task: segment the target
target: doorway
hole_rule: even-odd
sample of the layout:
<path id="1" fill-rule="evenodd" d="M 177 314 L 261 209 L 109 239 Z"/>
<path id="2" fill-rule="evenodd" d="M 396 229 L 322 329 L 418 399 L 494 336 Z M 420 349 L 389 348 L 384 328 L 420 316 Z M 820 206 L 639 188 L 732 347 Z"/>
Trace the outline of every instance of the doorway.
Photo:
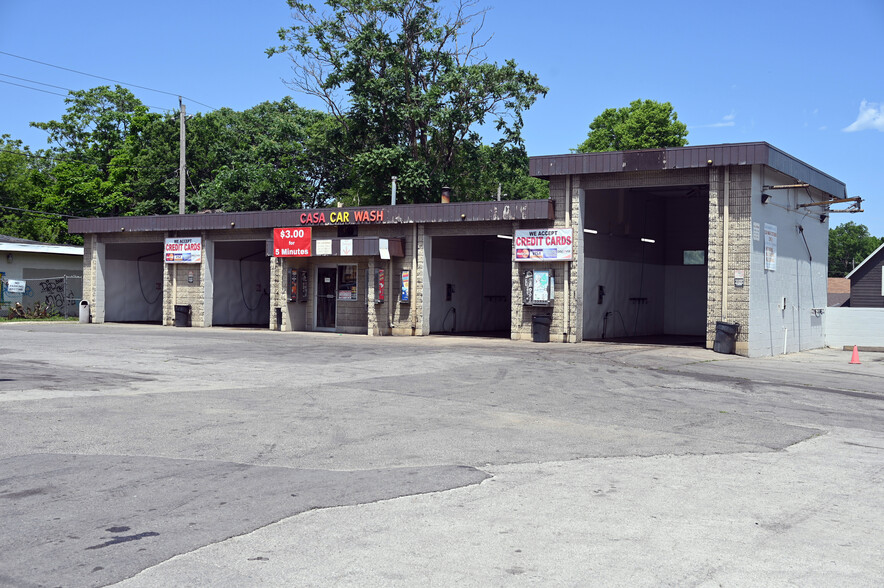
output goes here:
<path id="1" fill-rule="evenodd" d="M 320 266 L 317 270 L 316 305 L 316 330 L 334 330 L 336 326 L 336 302 L 337 280 L 337 268 L 333 267 L 328 268 Z"/>

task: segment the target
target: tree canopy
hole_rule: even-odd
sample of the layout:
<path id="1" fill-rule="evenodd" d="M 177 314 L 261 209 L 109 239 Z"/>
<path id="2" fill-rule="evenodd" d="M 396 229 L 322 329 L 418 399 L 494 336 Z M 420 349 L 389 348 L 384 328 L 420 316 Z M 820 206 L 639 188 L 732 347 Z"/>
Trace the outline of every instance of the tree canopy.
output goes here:
<path id="1" fill-rule="evenodd" d="M 480 36 L 485 11 L 477 8 L 477 0 L 456 0 L 451 14 L 441 13 L 438 0 L 328 0 L 322 13 L 310 2 L 288 0 L 296 24 L 278 31 L 282 45 L 267 50 L 268 55 L 286 54 L 291 58 L 294 77 L 287 83 L 294 89 L 319 98 L 338 123 L 340 132 L 339 155 L 351 159 L 350 199 L 364 204 L 385 201 L 393 175 L 398 177 L 398 190 L 404 201 L 418 202 L 434 199 L 443 185 L 452 186 L 462 199 L 488 198 L 488 186 L 517 180 L 504 188 L 520 187 L 535 193 L 540 185 L 527 179 L 527 160 L 521 136 L 523 112 L 548 91 L 535 75 L 520 69 L 512 59 L 500 64 L 488 62 L 484 52 L 487 41 Z M 509 167 L 490 169 L 478 154 L 487 146 Z M 483 145 L 479 128 L 492 126 L 498 137 L 488 146 Z"/>
<path id="2" fill-rule="evenodd" d="M 884 242 L 884 238 L 873 237 L 866 226 L 849 221 L 829 230 L 829 254 L 828 277 L 844 277 L 849 273 Z"/>
<path id="3" fill-rule="evenodd" d="M 606 109 L 590 123 L 587 139 L 577 147 L 577 152 L 583 153 L 686 146 L 687 141 L 686 137 L 688 133 L 686 125 L 678 120 L 678 116 L 669 102 L 658 102 L 651 100 L 635 100 L 627 107 Z"/>

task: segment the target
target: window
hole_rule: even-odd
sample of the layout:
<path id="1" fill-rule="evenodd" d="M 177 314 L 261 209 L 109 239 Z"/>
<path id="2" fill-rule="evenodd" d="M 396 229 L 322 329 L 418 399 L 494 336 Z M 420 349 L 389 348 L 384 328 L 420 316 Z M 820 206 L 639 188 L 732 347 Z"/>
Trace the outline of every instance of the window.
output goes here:
<path id="1" fill-rule="evenodd" d="M 705 265 L 705 250 L 683 250 L 683 265 Z"/>
<path id="2" fill-rule="evenodd" d="M 357 265 L 338 265 L 338 288 L 337 299 L 340 301 L 356 301 L 358 292 L 357 287 Z"/>

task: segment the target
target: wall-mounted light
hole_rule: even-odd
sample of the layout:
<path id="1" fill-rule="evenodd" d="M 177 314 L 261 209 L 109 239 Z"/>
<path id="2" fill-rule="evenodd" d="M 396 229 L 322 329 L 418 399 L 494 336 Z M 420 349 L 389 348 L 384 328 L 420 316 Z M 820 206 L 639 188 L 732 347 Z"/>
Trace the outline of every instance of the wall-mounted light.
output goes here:
<path id="1" fill-rule="evenodd" d="M 14 259 L 13 253 L 8 253 L 6 257 L 8 263 L 13 263 Z"/>
<path id="2" fill-rule="evenodd" d="M 769 194 L 763 193 L 762 192 L 761 199 L 762 204 L 765 204 L 770 200 L 772 196 Z"/>
<path id="3" fill-rule="evenodd" d="M 820 222 L 821 223 L 827 222 L 826 221 L 829 215 L 825 214 L 821 214 L 819 218 Z"/>
<path id="4" fill-rule="evenodd" d="M 504 235 L 501 234 L 497 235 L 497 238 L 512 240 L 513 238 L 513 237 L 509 235 Z"/>
<path id="5" fill-rule="evenodd" d="M 655 240 L 654 239 L 646 238 L 641 238 L 641 241 L 645 243 L 655 244 Z"/>
<path id="6" fill-rule="evenodd" d="M 597 230 L 591 229 L 586 229 L 585 227 L 584 231 L 585 233 L 590 234 L 597 234 L 598 232 Z"/>

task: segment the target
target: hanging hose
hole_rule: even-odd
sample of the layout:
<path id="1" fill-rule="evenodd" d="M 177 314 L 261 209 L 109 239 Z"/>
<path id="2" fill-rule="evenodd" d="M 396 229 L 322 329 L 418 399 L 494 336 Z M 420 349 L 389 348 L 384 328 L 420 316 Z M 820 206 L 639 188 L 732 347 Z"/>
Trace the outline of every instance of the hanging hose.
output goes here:
<path id="1" fill-rule="evenodd" d="M 143 288 L 142 278 L 140 268 L 140 264 L 141 260 L 147 257 L 158 255 L 162 256 L 161 253 L 150 253 L 137 258 L 136 261 L 136 267 L 139 285 L 140 292 L 143 298 L 148 305 L 151 305 L 156 303 L 162 295 L 162 288 L 157 294 L 157 295 L 153 301 L 149 300 Z"/>
<path id="2" fill-rule="evenodd" d="M 255 304 L 254 307 L 250 307 L 247 302 L 244 292 L 243 267 L 243 260 L 260 255 L 265 255 L 265 251 L 259 251 L 243 257 L 239 259 L 239 272 L 241 296 L 245 307 L 250 311 L 256 310 L 260 304 L 263 297 L 269 293 L 265 290 L 262 292 Z"/>

